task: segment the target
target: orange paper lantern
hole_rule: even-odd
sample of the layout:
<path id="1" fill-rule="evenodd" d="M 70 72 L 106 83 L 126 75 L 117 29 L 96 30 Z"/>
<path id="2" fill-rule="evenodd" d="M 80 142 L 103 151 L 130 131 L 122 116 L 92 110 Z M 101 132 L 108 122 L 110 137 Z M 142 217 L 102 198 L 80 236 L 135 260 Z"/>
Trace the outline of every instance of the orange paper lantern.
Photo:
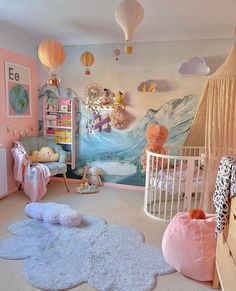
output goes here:
<path id="1" fill-rule="evenodd" d="M 81 63 L 88 68 L 86 69 L 85 74 L 88 75 L 90 74 L 89 66 L 90 68 L 94 63 L 95 59 L 93 54 L 91 52 L 85 51 L 87 52 L 82 53 L 81 58 Z"/>
<path id="2" fill-rule="evenodd" d="M 38 56 L 42 64 L 51 69 L 52 70 L 63 64 L 65 59 L 65 52 L 63 47 L 60 43 L 56 41 L 51 39 L 52 40 L 45 40 L 42 42 L 41 43 L 38 49 Z"/>

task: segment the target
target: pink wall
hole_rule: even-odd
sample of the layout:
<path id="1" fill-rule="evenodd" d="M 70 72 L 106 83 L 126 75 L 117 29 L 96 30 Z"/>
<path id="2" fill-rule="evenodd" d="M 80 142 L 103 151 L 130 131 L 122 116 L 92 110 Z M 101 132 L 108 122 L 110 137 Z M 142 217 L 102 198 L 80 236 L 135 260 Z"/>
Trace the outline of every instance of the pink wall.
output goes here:
<path id="1" fill-rule="evenodd" d="M 35 59 L 15 53 L 11 51 L 4 49 L 0 48 L 0 109 L 0 143 L 3 147 L 7 148 L 7 156 L 8 186 L 8 192 L 10 193 L 16 191 L 16 184 L 13 177 L 13 161 L 10 150 L 12 148 L 13 142 L 19 138 L 19 130 L 23 131 L 28 128 L 32 126 L 33 131 L 29 131 L 30 135 L 38 135 L 38 80 L 37 63 Z M 7 117 L 6 102 L 5 77 L 5 69 L 4 62 L 9 61 L 17 64 L 25 66 L 31 69 L 31 109 L 31 117 L 25 117 L 17 118 Z M 13 137 L 12 131 L 7 133 L 7 128 L 8 124 L 12 129 L 17 129 L 17 134 Z"/>

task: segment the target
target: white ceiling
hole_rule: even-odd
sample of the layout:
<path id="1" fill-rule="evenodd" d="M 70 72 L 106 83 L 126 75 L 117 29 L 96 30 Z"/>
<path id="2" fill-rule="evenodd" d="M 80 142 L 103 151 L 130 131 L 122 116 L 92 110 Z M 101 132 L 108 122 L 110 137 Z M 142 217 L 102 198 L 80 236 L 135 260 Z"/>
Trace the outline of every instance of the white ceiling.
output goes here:
<path id="1" fill-rule="evenodd" d="M 123 32 L 114 19 L 114 11 L 120 0 L 0 0 L 0 30 L 1 30 L 16 36 L 23 35 L 29 38 L 35 44 L 39 44 L 42 39 L 49 38 L 53 38 L 61 41 L 64 45 L 106 43 L 119 43 L 124 41 L 124 36 Z M 199 39 L 210 39 L 233 38 L 236 21 L 236 0 L 138 0 L 144 8 L 144 20 L 135 32 L 133 42 L 165 41 Z"/>

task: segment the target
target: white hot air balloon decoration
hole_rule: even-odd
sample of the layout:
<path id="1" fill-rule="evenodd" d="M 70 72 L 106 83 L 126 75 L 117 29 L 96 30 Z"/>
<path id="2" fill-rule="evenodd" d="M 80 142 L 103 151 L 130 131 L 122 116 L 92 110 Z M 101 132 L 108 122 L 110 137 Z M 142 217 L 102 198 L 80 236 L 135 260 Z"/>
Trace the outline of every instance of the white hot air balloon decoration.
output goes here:
<path id="1" fill-rule="evenodd" d="M 133 35 L 136 29 L 142 21 L 144 16 L 144 10 L 140 3 L 136 0 L 122 0 L 116 9 L 115 14 L 115 18 L 117 22 L 121 27 L 123 30 L 125 35 L 125 39 L 127 43 L 131 41 L 133 37 Z M 127 45 L 126 50 L 126 54 L 131 54 L 133 49 L 132 46 Z"/>

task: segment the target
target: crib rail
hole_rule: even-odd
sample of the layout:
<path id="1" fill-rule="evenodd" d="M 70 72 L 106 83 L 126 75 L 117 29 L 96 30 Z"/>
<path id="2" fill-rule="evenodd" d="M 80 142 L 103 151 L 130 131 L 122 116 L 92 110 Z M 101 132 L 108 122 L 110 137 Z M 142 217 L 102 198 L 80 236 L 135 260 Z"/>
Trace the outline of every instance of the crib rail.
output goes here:
<path id="1" fill-rule="evenodd" d="M 202 193 L 202 179 L 203 169 L 204 147 L 189 147 L 173 148 L 167 148 L 167 155 L 154 153 L 147 151 L 147 158 L 146 175 L 145 190 L 144 209 L 146 213 L 152 217 L 160 220 L 169 221 L 177 213 L 181 211 L 188 211 L 192 208 L 197 208 L 200 204 L 200 200 Z"/>

